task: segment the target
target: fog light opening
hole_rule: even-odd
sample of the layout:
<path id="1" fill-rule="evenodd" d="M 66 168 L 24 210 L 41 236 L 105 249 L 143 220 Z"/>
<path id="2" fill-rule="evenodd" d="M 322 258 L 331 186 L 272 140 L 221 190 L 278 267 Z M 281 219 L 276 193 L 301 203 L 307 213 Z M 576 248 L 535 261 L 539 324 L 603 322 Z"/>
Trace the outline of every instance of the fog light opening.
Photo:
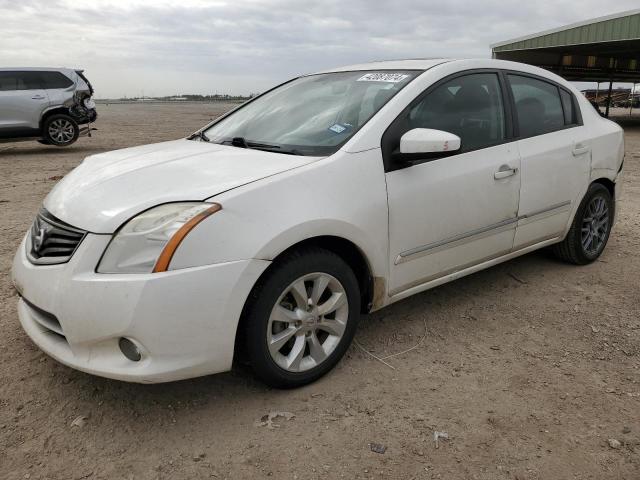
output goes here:
<path id="1" fill-rule="evenodd" d="M 122 336 L 119 340 L 119 347 L 124 356 L 128 359 L 135 362 L 140 361 L 142 356 L 140 350 L 136 344 L 131 340 Z"/>

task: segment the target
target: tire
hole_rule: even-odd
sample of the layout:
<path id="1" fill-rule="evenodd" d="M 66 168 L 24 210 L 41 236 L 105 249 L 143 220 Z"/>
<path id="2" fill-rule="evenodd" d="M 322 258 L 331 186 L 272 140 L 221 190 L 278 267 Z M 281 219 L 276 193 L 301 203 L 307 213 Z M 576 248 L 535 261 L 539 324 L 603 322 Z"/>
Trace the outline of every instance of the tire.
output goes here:
<path id="1" fill-rule="evenodd" d="M 43 128 L 43 140 L 48 144 L 62 147 L 71 145 L 79 138 L 79 127 L 76 121 L 70 116 L 62 114 L 56 114 L 49 117 L 44 121 Z"/>
<path id="2" fill-rule="evenodd" d="M 561 260 L 578 265 L 584 265 L 595 261 L 601 254 L 605 247 L 608 240 L 613 222 L 615 205 L 610 193 L 606 187 L 598 183 L 593 183 L 589 188 L 577 210 L 571 227 L 566 237 L 561 243 L 554 245 L 553 252 Z"/>
<path id="3" fill-rule="evenodd" d="M 263 382 L 275 388 L 295 388 L 315 381 L 334 367 L 348 349 L 356 330 L 360 312 L 360 294 L 358 282 L 352 270 L 342 258 L 332 252 L 319 248 L 309 248 L 294 252 L 271 267 L 256 285 L 250 295 L 244 310 L 242 319 L 244 352 L 255 375 Z"/>

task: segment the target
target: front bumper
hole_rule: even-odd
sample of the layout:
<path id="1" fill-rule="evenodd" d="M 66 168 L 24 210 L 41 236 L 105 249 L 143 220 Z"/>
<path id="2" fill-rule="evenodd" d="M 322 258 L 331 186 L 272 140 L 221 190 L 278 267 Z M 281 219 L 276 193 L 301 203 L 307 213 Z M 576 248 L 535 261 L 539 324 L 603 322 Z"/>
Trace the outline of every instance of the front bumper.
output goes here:
<path id="1" fill-rule="evenodd" d="M 261 260 L 244 260 L 149 274 L 96 274 L 95 267 L 111 236 L 88 234 L 67 264 L 46 266 L 31 264 L 26 256 L 24 239 L 14 258 L 12 273 L 14 283 L 21 296 L 18 306 L 19 319 L 25 331 L 44 352 L 64 364 L 85 372 L 115 379 L 145 383 L 164 382 L 226 371 L 231 368 L 237 324 L 245 301 L 252 287 L 270 262 Z M 136 362 L 127 359 L 119 349 L 118 340 L 123 336 L 139 344 L 143 359 Z"/>

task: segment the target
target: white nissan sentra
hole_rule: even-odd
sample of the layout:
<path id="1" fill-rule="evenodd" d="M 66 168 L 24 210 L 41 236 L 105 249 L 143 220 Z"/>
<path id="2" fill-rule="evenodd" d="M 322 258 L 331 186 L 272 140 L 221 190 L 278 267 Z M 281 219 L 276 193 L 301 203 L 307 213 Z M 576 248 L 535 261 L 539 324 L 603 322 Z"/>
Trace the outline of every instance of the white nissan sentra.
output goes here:
<path id="1" fill-rule="evenodd" d="M 622 128 L 601 117 L 573 86 L 552 73 L 531 66 L 496 60 L 440 60 L 392 61 L 351 66 L 296 78 L 252 99 L 186 139 L 90 155 L 51 191 L 14 257 L 13 279 L 20 296 L 17 313 L 24 330 L 42 350 L 66 365 L 100 376 L 136 382 L 163 382 L 230 370 L 235 356 L 248 361 L 258 378 L 275 387 L 295 387 L 312 381 L 329 371 L 345 353 L 354 335 L 359 316 L 438 285 L 549 245 L 561 259 L 580 265 L 595 261 L 604 250 L 613 224 L 624 152 Z"/>

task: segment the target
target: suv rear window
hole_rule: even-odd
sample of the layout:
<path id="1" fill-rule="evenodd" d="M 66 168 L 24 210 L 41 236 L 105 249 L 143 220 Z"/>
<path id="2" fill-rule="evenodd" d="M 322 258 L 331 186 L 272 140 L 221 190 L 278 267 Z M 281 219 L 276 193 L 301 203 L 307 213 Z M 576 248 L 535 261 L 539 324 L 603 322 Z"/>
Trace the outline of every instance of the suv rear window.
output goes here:
<path id="1" fill-rule="evenodd" d="M 0 91 L 31 90 L 42 88 L 39 72 L 27 71 L 4 71 L 0 73 Z"/>
<path id="2" fill-rule="evenodd" d="M 44 72 L 39 72 L 42 79 L 43 84 L 43 88 L 48 89 L 64 89 L 69 87 L 73 85 L 73 82 L 66 76 L 59 72 L 54 72 L 46 71 Z"/>

